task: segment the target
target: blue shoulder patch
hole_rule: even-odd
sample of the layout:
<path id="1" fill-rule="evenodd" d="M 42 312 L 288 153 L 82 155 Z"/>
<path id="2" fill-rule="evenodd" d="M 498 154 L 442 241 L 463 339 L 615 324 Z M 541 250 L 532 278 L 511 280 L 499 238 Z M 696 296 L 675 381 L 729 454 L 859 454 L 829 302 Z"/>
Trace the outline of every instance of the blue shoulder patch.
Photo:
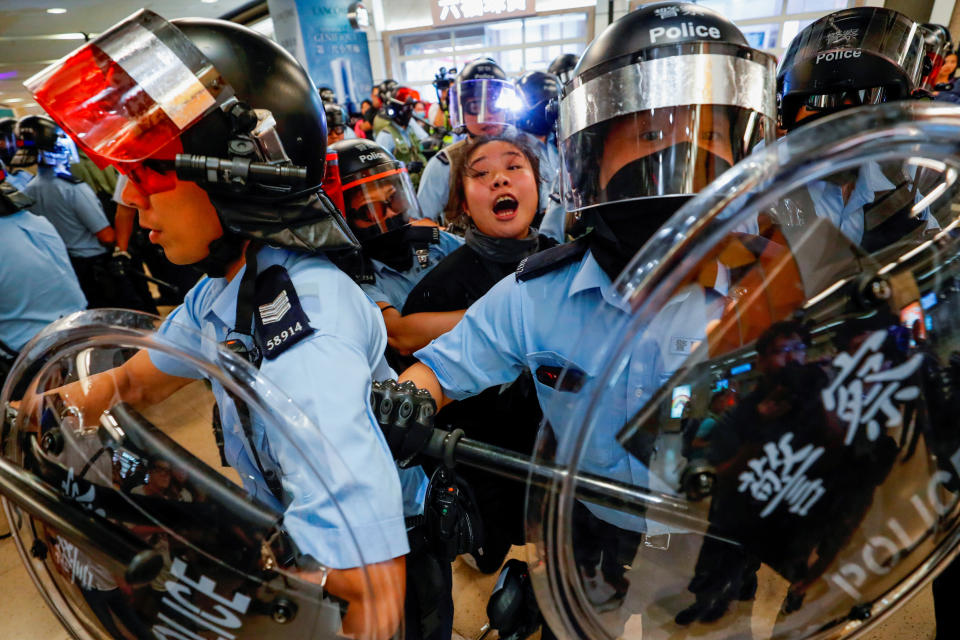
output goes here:
<path id="1" fill-rule="evenodd" d="M 302 307 L 295 289 L 285 268 L 280 265 L 273 265 L 258 275 L 256 280 L 254 298 L 256 308 L 254 326 L 254 337 L 264 357 L 269 360 L 275 359 L 287 349 L 314 332 Z"/>
<path id="2" fill-rule="evenodd" d="M 444 165 L 450 165 L 450 161 L 449 157 L 444 150 L 442 150 L 436 154 L 437 159 Z"/>

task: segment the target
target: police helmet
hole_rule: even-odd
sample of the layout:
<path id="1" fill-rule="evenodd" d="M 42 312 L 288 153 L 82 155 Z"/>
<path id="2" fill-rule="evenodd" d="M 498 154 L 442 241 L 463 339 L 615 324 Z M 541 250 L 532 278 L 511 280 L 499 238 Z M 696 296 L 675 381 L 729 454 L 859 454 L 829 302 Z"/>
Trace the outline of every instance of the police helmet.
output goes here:
<path id="1" fill-rule="evenodd" d="M 24 83 L 42 106 L 98 165 L 114 165 L 147 195 L 175 188 L 175 177 L 196 182 L 207 192 L 227 232 L 301 250 L 326 249 L 350 244 L 349 236 L 330 229 L 330 220 L 338 221 L 335 209 L 320 191 L 325 166 L 326 124 L 320 97 L 303 67 L 277 43 L 234 22 L 191 18 L 169 22 L 147 9 L 136 13 Z"/>
<path id="2" fill-rule="evenodd" d="M 512 110 L 518 106 L 518 101 L 514 87 L 498 64 L 490 58 L 478 58 L 466 64 L 459 74 L 450 89 L 449 98 L 451 124 L 456 132 L 461 133 L 468 131 L 468 121 L 481 125 L 504 126 L 512 121 Z M 484 133 L 496 133 L 496 131 L 484 131 Z"/>
<path id="3" fill-rule="evenodd" d="M 417 91 L 405 86 L 401 86 L 384 100 L 384 110 L 387 117 L 396 122 L 402 127 L 406 127 L 409 123 L 413 115 L 415 105 L 420 100 L 420 96 Z"/>
<path id="4" fill-rule="evenodd" d="M 641 199 L 689 197 L 748 154 L 758 141 L 772 139 L 775 110 L 773 85 L 775 60 L 769 55 L 752 48 L 734 24 L 716 12 L 696 4 L 669 2 L 646 5 L 611 23 L 584 52 L 560 101 L 558 134 L 562 160 L 562 179 L 567 211 L 582 212 L 596 206 Z"/>
<path id="5" fill-rule="evenodd" d="M 881 103 L 910 97 L 920 86 L 925 72 L 925 30 L 904 15 L 886 8 L 860 7 L 831 13 L 805 27 L 791 42 L 780 64 L 777 79 L 777 95 L 780 127 L 789 131 L 806 122 L 852 106 Z"/>
<path id="6" fill-rule="evenodd" d="M 333 102 L 327 102 L 323 104 L 328 132 L 337 129 L 342 133 L 346 125 L 344 118 L 342 106 Z"/>
<path id="7" fill-rule="evenodd" d="M 399 84 L 396 80 L 388 78 L 382 81 L 378 86 L 378 91 L 380 99 L 386 102 L 387 98 L 392 95 L 399 85 Z"/>
<path id="8" fill-rule="evenodd" d="M 558 98 L 560 91 L 559 79 L 553 74 L 540 71 L 529 71 L 516 80 L 516 87 L 522 107 L 517 111 L 516 120 L 516 127 L 533 135 L 542 136 L 549 134 L 553 129 L 556 117 L 547 112 L 550 101 Z"/>
<path id="9" fill-rule="evenodd" d="M 11 117 L 0 118 L 0 161 L 9 165 L 17 149 L 15 129 L 17 120 Z"/>
<path id="10" fill-rule="evenodd" d="M 565 53 L 559 55 L 553 60 L 548 68 L 548 72 L 559 77 L 562 83 L 565 84 L 572 78 L 571 73 L 576 66 L 578 61 L 578 55 L 571 53 Z"/>
<path id="11" fill-rule="evenodd" d="M 351 139 L 331 144 L 331 149 L 337 152 L 344 204 L 344 211 L 347 223 L 361 244 L 366 245 L 375 239 L 391 232 L 404 230 L 408 227 L 410 219 L 421 217 L 415 191 L 406 168 L 381 146 L 369 140 Z"/>
<path id="12" fill-rule="evenodd" d="M 334 91 L 329 87 L 324 86 L 318 89 L 318 94 L 320 95 L 321 99 L 324 104 L 335 103 L 337 102 L 336 95 Z"/>
<path id="13" fill-rule="evenodd" d="M 36 164 L 55 166 L 69 163 L 69 151 L 59 138 L 57 124 L 47 116 L 39 115 L 28 115 L 18 121 L 15 129 L 18 149 L 11 162 L 11 166 L 20 167 Z"/>

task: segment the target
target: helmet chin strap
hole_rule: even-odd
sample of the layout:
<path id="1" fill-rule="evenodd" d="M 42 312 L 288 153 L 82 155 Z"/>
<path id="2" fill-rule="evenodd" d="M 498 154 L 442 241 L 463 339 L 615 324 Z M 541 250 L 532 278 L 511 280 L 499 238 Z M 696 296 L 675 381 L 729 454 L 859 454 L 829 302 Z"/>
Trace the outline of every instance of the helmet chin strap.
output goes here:
<path id="1" fill-rule="evenodd" d="M 201 270 L 211 277 L 225 277 L 229 266 L 236 262 L 243 254 L 244 245 L 247 239 L 241 236 L 225 230 L 222 235 L 209 244 L 209 254 L 201 260 L 191 265 Z"/>

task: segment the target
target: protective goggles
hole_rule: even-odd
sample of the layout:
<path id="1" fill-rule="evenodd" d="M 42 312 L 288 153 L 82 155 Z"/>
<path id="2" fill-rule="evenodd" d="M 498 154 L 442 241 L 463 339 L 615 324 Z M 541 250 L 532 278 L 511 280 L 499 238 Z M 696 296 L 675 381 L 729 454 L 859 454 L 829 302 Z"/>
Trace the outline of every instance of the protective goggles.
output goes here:
<path id="1" fill-rule="evenodd" d="M 411 218 L 419 217 L 419 207 L 407 169 L 399 162 L 394 161 L 377 166 L 350 176 L 349 181 L 344 183 L 342 188 L 347 222 L 351 227 L 364 235 L 385 233 L 407 223 Z"/>
<path id="2" fill-rule="evenodd" d="M 450 88 L 449 98 L 451 123 L 454 127 L 465 126 L 468 114 L 479 124 L 509 124 L 513 118 L 513 112 L 523 106 L 513 85 L 508 81 L 495 79 L 457 81 Z"/>
<path id="3" fill-rule="evenodd" d="M 149 10 L 141 10 L 67 56 L 24 82 L 39 104 L 99 167 L 115 164 L 139 184 L 156 188 L 161 182 L 143 166 L 123 167 L 124 163 L 140 163 L 173 143 L 187 129 L 233 94 L 233 90 L 202 52 L 176 27 Z"/>

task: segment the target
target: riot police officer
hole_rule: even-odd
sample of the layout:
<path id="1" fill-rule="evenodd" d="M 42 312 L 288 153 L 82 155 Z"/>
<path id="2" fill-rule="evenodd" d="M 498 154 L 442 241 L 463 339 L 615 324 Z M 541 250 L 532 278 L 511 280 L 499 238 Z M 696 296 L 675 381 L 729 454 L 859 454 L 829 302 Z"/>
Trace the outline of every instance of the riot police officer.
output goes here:
<path id="1" fill-rule="evenodd" d="M 326 568 L 299 573 L 347 603 L 343 619 L 344 634 L 380 638 L 392 636 L 400 619 L 406 541 L 400 480 L 369 407 L 370 376 L 388 370 L 382 356 L 386 340 L 379 311 L 322 252 L 351 249 L 355 244 L 339 213 L 320 189 L 326 158 L 326 130 L 320 98 L 302 66 L 276 43 L 234 22 L 184 18 L 170 22 L 144 9 L 32 79 L 28 88 L 90 156 L 112 164 L 129 179 L 122 199 L 138 209 L 141 224 L 173 263 L 199 265 L 207 273 L 160 327 L 160 335 L 184 348 L 199 351 L 220 343 L 243 355 L 289 395 L 324 432 L 303 433 L 308 450 L 325 438 L 348 464 L 365 471 L 354 480 L 338 475 L 337 467 L 321 464 L 322 480 L 304 471 L 302 458 L 215 383 L 226 461 L 238 471 L 245 490 L 260 502 L 282 513 L 285 527 L 301 554 Z M 197 376 L 159 352 L 143 350 L 125 362 L 113 377 L 118 386 L 99 396 L 100 377 L 83 390 L 68 387 L 61 395 L 93 416 L 118 397 L 136 403 L 160 400 Z M 362 558 L 341 542 L 356 534 Z M 156 71 L 156 55 L 180 62 Z M 305 457 L 313 463 L 325 456 L 319 448 Z M 109 73 L 99 66 L 100 56 L 110 56 Z M 354 534 L 337 528 L 346 518 Z M 99 78 L 99 82 L 72 82 L 77 78 Z M 116 130 L 137 132 L 129 136 L 115 136 Z M 87 53 L 96 46 L 96 61 Z"/>
<path id="2" fill-rule="evenodd" d="M 401 315 L 400 311 L 413 287 L 444 258 L 462 245 L 461 239 L 434 226 L 414 226 L 410 221 L 419 217 L 417 201 L 406 168 L 377 144 L 361 140 L 337 142 L 331 149 L 337 151 L 347 223 L 361 244 L 363 264 L 358 269 L 355 276 L 368 296 L 380 307 L 387 327 L 388 341 L 391 347 L 401 354 L 408 354 L 428 341 L 421 338 L 425 334 L 436 335 L 453 326 L 460 317 L 459 313 Z"/>
<path id="3" fill-rule="evenodd" d="M 450 90 L 450 117 L 455 133 L 465 133 L 469 138 L 484 135 L 500 135 L 511 120 L 511 109 L 517 106 L 515 87 L 507 80 L 505 73 L 491 58 L 478 58 L 464 66 Z M 463 146 L 461 141 L 452 144 L 439 152 L 426 164 L 417 193 L 422 216 L 442 223 L 452 189 L 450 165 L 461 162 Z"/>
<path id="4" fill-rule="evenodd" d="M 0 289 L 5 293 L 0 299 L 0 387 L 14 355 L 40 330 L 58 318 L 86 308 L 87 303 L 70 263 L 65 245 L 56 230 L 49 221 L 28 211 L 31 201 L 5 179 L 0 182 L 0 249 L 5 257 L 0 263 Z"/>
<path id="5" fill-rule="evenodd" d="M 560 91 L 559 79 L 552 74 L 538 71 L 531 71 L 522 75 L 515 83 L 522 106 L 516 111 L 516 128 L 534 137 L 534 145 L 538 153 L 541 178 L 540 193 L 541 204 L 537 220 L 542 219 L 559 176 L 560 165 L 559 154 L 554 127 L 556 119 L 553 110 L 548 108 L 551 102 L 559 97 Z"/>
<path id="6" fill-rule="evenodd" d="M 343 111 L 340 106 L 334 103 L 324 103 L 324 108 L 327 125 L 327 144 L 330 145 L 345 138 L 345 133 L 348 129 L 343 115 Z"/>
<path id="7" fill-rule="evenodd" d="M 925 30 L 904 15 L 889 9 L 861 7 L 834 12 L 805 27 L 791 42 L 778 71 L 777 82 L 780 127 L 790 135 L 805 124 L 834 113 L 865 104 L 876 104 L 910 98 L 920 90 L 928 69 Z M 936 220 L 925 211 L 914 213 L 911 208 L 929 191 L 919 170 L 907 174 L 901 164 L 894 167 L 871 163 L 860 168 L 845 180 L 821 181 L 809 185 L 792 199 L 800 209 L 808 209 L 828 219 L 849 238 L 871 252 L 906 237 L 911 230 L 920 233 L 937 227 Z"/>
<path id="8" fill-rule="evenodd" d="M 375 143 L 394 156 L 396 160 L 403 162 L 406 167 L 414 188 L 418 187 L 426 162 L 426 158 L 421 148 L 421 141 L 427 137 L 425 132 L 412 119 L 416 102 L 419 101 L 419 94 L 408 87 L 403 86 L 398 88 L 386 98 L 382 111 L 391 122 L 376 135 Z"/>
<path id="9" fill-rule="evenodd" d="M 29 182 L 33 178 L 32 174 L 25 170 L 9 166 L 17 150 L 16 137 L 15 131 L 17 122 L 15 118 L 9 117 L 0 119 L 0 165 L 6 174 L 6 180 L 18 190 L 22 190 Z"/>
<path id="10" fill-rule="evenodd" d="M 585 52 L 576 70 L 576 79 L 560 101 L 559 133 L 567 207 L 594 230 L 577 241 L 526 258 L 513 277 L 502 280 L 470 308 L 457 327 L 414 354 L 420 361 L 399 377 L 428 390 L 440 406 L 516 378 L 527 367 L 534 375 L 538 399 L 551 426 L 569 424 L 563 400 L 587 393 L 601 366 L 598 356 L 607 329 L 629 315 L 629 309 L 620 305 L 612 282 L 656 229 L 687 200 L 751 151 L 756 142 L 773 140 L 775 114 L 773 57 L 749 47 L 744 35 L 730 22 L 712 10 L 686 3 L 660 3 L 640 8 L 609 25 Z M 625 481 L 636 475 L 659 485 L 647 465 L 619 448 L 611 437 L 689 354 L 706 327 L 723 310 L 724 298 L 712 288 L 691 282 L 661 308 L 648 339 L 635 342 L 625 369 L 631 372 L 631 386 L 614 390 L 617 400 L 601 408 L 589 441 L 574 444 L 569 433 L 556 432 L 558 452 L 581 446 L 586 471 Z M 600 611 L 620 607 L 630 586 L 624 567 L 637 552 L 657 554 L 660 563 L 683 562 L 692 552 L 676 529 L 589 503 L 577 502 L 572 525 L 575 560 L 590 602 Z M 686 78 L 678 95 L 677 74 Z M 618 100 L 608 99 L 613 91 L 621 92 Z"/>
<path id="11" fill-rule="evenodd" d="M 565 53 L 557 56 L 551 63 L 548 68 L 548 72 L 558 77 L 565 86 L 572 78 L 572 73 L 576 66 L 578 61 L 578 55 L 571 53 Z"/>

